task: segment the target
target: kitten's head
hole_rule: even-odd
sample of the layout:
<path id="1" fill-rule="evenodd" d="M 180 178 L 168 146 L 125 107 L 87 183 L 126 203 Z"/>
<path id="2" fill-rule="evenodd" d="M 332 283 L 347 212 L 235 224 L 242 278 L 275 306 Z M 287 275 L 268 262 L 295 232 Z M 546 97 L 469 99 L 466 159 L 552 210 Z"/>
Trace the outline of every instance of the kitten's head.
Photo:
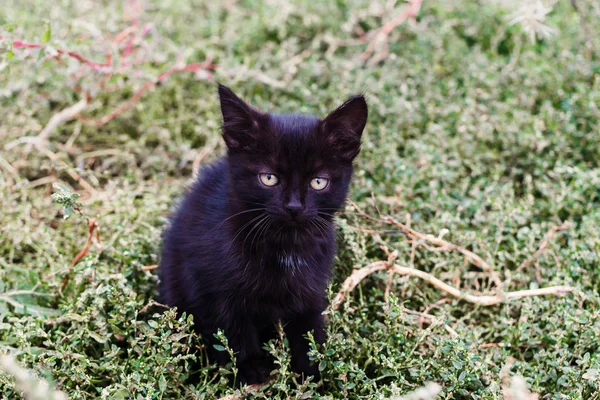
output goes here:
<path id="1" fill-rule="evenodd" d="M 256 209 L 263 211 L 272 219 L 284 227 L 306 226 L 321 218 L 328 220 L 343 205 L 350 183 L 352 172 L 352 161 L 359 154 L 361 134 L 366 124 L 368 112 L 365 98 L 361 95 L 353 96 L 323 119 L 300 115 L 282 115 L 262 113 L 244 102 L 225 86 L 219 85 L 219 92 L 223 117 L 223 136 L 227 146 L 233 194 L 240 207 L 247 210 Z"/>

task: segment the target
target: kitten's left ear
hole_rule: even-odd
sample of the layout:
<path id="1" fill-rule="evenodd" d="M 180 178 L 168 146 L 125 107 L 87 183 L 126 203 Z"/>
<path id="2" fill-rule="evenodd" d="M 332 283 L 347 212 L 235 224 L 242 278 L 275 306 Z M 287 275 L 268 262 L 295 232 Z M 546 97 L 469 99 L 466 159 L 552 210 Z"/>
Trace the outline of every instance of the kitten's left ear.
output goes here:
<path id="1" fill-rule="evenodd" d="M 252 107 L 239 98 L 232 90 L 223 85 L 219 84 L 218 89 L 223 119 L 223 137 L 229 150 L 234 151 L 250 151 L 259 145 L 259 137 L 260 131 L 259 127 L 266 116 Z"/>
<path id="2" fill-rule="evenodd" d="M 321 121 L 321 128 L 322 132 L 326 137 L 329 145 L 334 150 L 335 154 L 345 161 L 351 161 L 357 156 L 360 151 L 360 144 L 361 136 L 366 124 L 368 116 L 368 107 L 364 95 L 355 95 L 349 99 L 343 104 Z"/>

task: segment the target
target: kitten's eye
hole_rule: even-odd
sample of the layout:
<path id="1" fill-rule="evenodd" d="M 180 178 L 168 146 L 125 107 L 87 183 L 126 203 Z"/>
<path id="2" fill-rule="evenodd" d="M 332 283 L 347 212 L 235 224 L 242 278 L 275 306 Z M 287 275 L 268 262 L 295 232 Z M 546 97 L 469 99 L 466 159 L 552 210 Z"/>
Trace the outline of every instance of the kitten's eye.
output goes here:
<path id="1" fill-rule="evenodd" d="M 278 179 L 274 174 L 266 173 L 260 173 L 259 175 L 259 179 L 262 184 L 268 187 L 272 187 L 278 184 L 279 180 Z"/>
<path id="2" fill-rule="evenodd" d="M 310 183 L 310 186 L 315 190 L 319 191 L 324 189 L 328 186 L 329 180 L 329 179 L 321 177 L 317 177 L 313 179 L 312 179 Z"/>

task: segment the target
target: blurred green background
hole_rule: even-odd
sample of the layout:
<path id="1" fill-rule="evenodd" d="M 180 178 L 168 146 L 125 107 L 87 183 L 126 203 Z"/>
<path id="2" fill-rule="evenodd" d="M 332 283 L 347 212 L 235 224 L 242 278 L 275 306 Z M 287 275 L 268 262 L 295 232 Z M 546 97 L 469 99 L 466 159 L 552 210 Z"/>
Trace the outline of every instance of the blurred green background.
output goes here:
<path id="1" fill-rule="evenodd" d="M 520 375 L 542 399 L 600 399 L 600 58 L 600 4 L 595 1 L 424 1 L 415 20 L 410 18 L 381 39 L 381 28 L 411 7 L 401 1 L 120 1 L 112 0 L 62 1 L 3 0 L 0 17 L 0 353 L 10 353 L 36 377 L 46 379 L 73 399 L 211 399 L 223 396 L 278 399 L 324 398 L 383 399 L 404 394 L 432 381 L 442 385 L 441 399 L 508 399 L 502 377 Z M 356 92 L 367 93 L 370 116 L 350 198 L 371 215 L 388 214 L 425 234 L 445 233 L 444 239 L 477 253 L 498 271 L 507 291 L 568 284 L 578 290 L 563 297 L 530 297 L 487 308 L 458 300 L 415 278 L 394 277 L 389 300 L 383 299 L 388 274 L 379 272 L 367 277 L 338 310 L 329 314 L 328 343 L 311 354 L 322 371 L 325 390 L 320 393 L 316 383 L 301 384 L 289 370 L 289 357 L 284 339 L 266 345 L 279 361 L 271 384 L 249 393 L 231 388 L 232 370 L 194 361 L 201 344 L 186 320 L 146 307 L 156 293 L 156 271 L 146 268 L 158 263 L 160 236 L 169 213 L 193 177 L 194 168 L 224 154 L 215 81 L 226 84 L 259 109 L 322 115 Z M 424 270 L 470 294 L 497 290 L 487 275 L 455 252 L 432 252 L 420 246 L 411 258 L 412 245 L 395 228 L 359 217 L 350 205 L 339 217 L 339 250 L 331 291 L 332 297 L 353 269 L 387 258 L 380 245 L 399 252 L 397 264 Z M 80 195 L 81 209 L 65 221 L 62 206 L 51 201 L 56 181 Z M 86 216 L 97 219 L 102 246 L 94 245 L 75 267 L 70 265 L 87 240 Z M 32 387 L 0 372 L 0 399 L 15 399 Z M 550 229 L 567 221 L 574 226 L 548 239 L 546 250 L 525 267 Z M 189 70 L 163 74 L 174 67 Z"/>

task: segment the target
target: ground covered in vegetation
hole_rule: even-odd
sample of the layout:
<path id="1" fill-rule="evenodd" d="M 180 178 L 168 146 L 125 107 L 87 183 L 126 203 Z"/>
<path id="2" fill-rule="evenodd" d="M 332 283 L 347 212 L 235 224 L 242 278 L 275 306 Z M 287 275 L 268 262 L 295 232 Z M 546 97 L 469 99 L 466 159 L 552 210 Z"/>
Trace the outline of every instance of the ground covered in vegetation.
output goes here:
<path id="1" fill-rule="evenodd" d="M 598 399 L 600 387 L 600 62 L 599 7 L 595 1 L 555 1 L 544 22 L 555 34 L 531 41 L 526 32 L 536 21 L 509 23 L 517 1 L 424 1 L 418 16 L 391 30 L 386 43 L 379 38 L 373 52 L 360 59 L 382 25 L 404 12 L 403 2 L 355 0 L 351 1 L 71 1 L 4 0 L 0 15 L 0 353 L 10 353 L 18 363 L 73 398 L 204 399 L 243 395 L 275 399 L 302 398 L 385 398 L 405 394 L 431 381 L 442 385 L 441 398 L 503 399 L 503 378 L 519 374 L 544 399 Z M 260 108 L 322 115 L 354 92 L 366 92 L 370 105 L 370 116 L 351 194 L 352 204 L 339 217 L 339 248 L 331 299 L 354 269 L 388 258 L 385 249 L 397 252 L 396 265 L 425 271 L 467 294 L 490 294 L 560 285 L 577 289 L 562 296 L 526 297 L 487 307 L 456 298 L 419 278 L 373 272 L 351 291 L 338 309 L 329 311 L 328 343 L 312 352 L 327 387 L 321 395 L 315 382 L 300 384 L 290 370 L 285 339 L 266 344 L 280 363 L 269 385 L 246 394 L 230 387 L 234 372 L 203 363 L 198 371 L 189 369 L 201 345 L 186 321 L 148 306 L 156 293 L 156 275 L 161 233 L 172 206 L 193 178 L 194 168 L 223 154 L 215 81 L 223 82 Z M 458 250 L 432 244 L 430 236 L 408 238 L 387 216 L 425 235 L 430 234 L 476 254 L 497 272 L 499 279 Z M 65 208 L 51 199 L 56 181 L 80 194 L 81 209 L 63 220 Z M 25 386 L 4 372 L 0 376 L 0 399 L 16 399 Z M 89 252 L 71 266 L 86 243 L 90 219 L 97 220 L 101 249 L 93 240 Z M 192 372 L 198 384 L 186 383 Z"/>

